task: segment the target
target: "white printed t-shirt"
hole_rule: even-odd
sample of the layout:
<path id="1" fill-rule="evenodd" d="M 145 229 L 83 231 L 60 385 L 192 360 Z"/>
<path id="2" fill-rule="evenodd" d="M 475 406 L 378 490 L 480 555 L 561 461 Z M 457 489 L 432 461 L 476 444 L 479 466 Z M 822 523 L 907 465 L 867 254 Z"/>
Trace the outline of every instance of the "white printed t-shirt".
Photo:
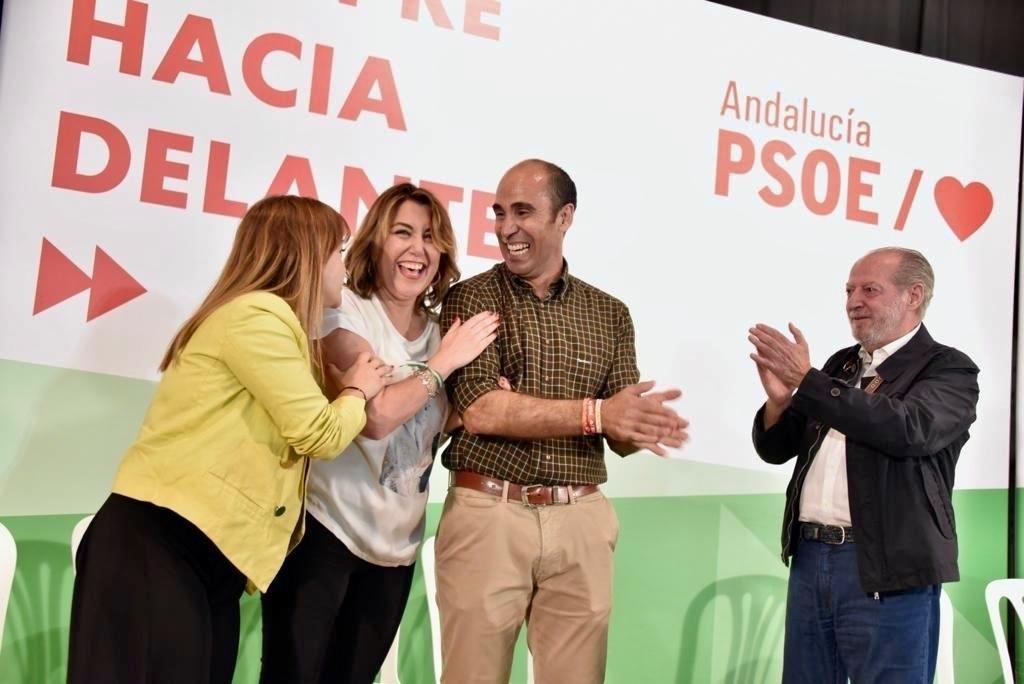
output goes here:
<path id="1" fill-rule="evenodd" d="M 433 460 L 433 441 L 443 428 L 449 406 L 443 390 L 408 421 L 379 441 L 359 435 L 336 459 L 312 461 L 307 488 L 307 504 L 310 514 L 328 529 L 356 556 L 379 566 L 403 566 L 412 564 L 423 535 L 428 482 Z M 390 383 L 398 382 L 410 376 L 415 369 L 402 365 L 410 361 L 427 361 L 441 343 L 437 321 L 429 320 L 423 333 L 416 340 L 407 340 L 392 324 L 381 302 L 375 295 L 365 299 L 344 288 L 340 309 L 326 309 L 321 329 L 321 338 L 339 328 L 358 334 L 384 362 L 395 367 Z"/>

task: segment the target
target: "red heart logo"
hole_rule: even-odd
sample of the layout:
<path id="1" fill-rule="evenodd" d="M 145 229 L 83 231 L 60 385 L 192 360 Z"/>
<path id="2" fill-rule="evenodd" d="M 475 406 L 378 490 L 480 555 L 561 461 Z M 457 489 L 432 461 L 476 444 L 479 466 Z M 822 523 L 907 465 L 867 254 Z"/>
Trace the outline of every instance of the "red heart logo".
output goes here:
<path id="1" fill-rule="evenodd" d="M 946 176 L 937 182 L 934 189 L 934 195 L 937 206 L 941 214 L 960 241 L 964 241 L 979 229 L 990 216 L 993 206 L 993 197 L 987 186 L 979 182 L 973 182 L 964 187 L 957 178 Z"/>

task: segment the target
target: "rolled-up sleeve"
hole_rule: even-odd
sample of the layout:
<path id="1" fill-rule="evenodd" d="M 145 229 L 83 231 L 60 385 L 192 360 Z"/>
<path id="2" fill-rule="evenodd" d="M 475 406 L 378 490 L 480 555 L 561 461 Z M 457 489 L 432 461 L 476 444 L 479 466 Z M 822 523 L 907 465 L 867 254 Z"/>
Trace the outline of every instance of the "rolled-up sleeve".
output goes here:
<path id="1" fill-rule="evenodd" d="M 621 311 L 619 317 L 618 336 L 609 372 L 600 393 L 600 398 L 607 398 L 615 394 L 624 388 L 639 382 L 640 376 L 636 358 L 635 341 L 635 328 L 628 309 L 625 305 L 621 305 Z"/>
<path id="2" fill-rule="evenodd" d="M 446 383 L 449 396 L 456 411 L 463 414 L 467 408 L 482 396 L 499 388 L 497 383 L 500 375 L 500 346 L 502 342 L 502 331 L 499 325 L 497 340 L 485 348 L 476 359 L 452 374 Z M 481 311 L 499 311 L 497 303 L 486 299 L 474 293 L 472 289 L 459 284 L 449 292 L 442 310 L 440 322 L 442 334 L 446 334 L 456 318 L 464 322 Z"/>
<path id="3" fill-rule="evenodd" d="M 329 402 L 314 378 L 302 346 L 307 343 L 305 339 L 297 337 L 292 327 L 275 313 L 255 303 L 241 309 L 228 327 L 222 345 L 222 359 L 244 387 L 266 411 L 286 442 L 299 454 L 316 458 L 332 458 L 345 449 L 365 425 L 365 403 L 362 398 L 345 396 Z"/>

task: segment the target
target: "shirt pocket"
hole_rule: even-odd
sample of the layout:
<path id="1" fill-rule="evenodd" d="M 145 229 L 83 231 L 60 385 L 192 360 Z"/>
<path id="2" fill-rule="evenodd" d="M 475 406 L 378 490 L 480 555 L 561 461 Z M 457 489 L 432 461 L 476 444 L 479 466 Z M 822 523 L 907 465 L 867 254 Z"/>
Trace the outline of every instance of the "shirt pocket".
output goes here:
<path id="1" fill-rule="evenodd" d="M 567 341 L 567 375 L 570 394 L 577 397 L 597 397 L 609 374 L 614 353 L 615 339 L 607 332 L 597 329 L 575 331 Z"/>

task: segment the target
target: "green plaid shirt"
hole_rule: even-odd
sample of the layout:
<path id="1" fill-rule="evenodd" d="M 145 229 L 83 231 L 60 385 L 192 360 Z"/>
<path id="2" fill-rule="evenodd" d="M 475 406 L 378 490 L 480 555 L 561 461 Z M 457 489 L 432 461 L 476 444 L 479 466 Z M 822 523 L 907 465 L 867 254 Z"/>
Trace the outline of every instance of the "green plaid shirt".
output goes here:
<path id="1" fill-rule="evenodd" d="M 479 397 L 498 388 L 498 377 L 507 377 L 515 391 L 535 397 L 553 399 L 606 398 L 639 380 L 634 343 L 634 327 L 627 307 L 620 301 L 569 274 L 567 266 L 544 300 L 537 297 L 528 283 L 500 265 L 455 286 L 448 293 L 441 316 L 442 333 L 447 331 L 456 316 L 464 321 L 483 310 L 494 311 L 502 316 L 497 339 L 477 359 L 448 378 L 448 392 L 456 409 L 462 414 Z M 607 480 L 602 437 L 579 436 L 531 441 L 472 435 L 460 429 L 443 455 L 443 464 L 450 470 L 467 470 L 521 484 L 599 484 Z"/>

